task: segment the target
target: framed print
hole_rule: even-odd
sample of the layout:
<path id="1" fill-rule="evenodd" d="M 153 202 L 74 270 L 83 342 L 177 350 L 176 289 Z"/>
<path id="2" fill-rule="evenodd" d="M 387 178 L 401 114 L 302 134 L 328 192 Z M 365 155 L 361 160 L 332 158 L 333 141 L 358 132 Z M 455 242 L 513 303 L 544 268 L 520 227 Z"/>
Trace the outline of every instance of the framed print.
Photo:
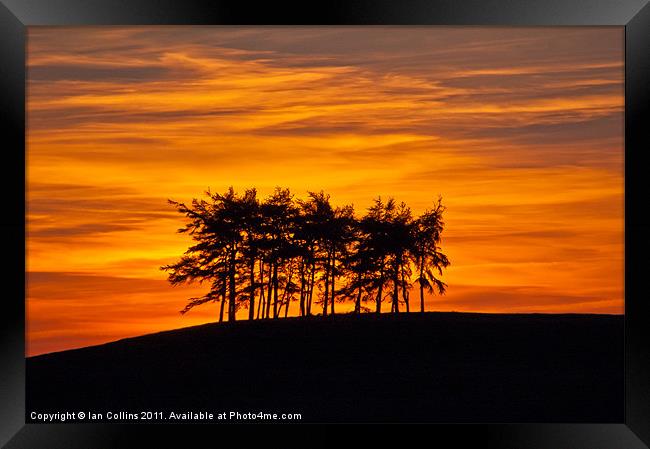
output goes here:
<path id="1" fill-rule="evenodd" d="M 481 2 L 424 1 L 255 6 L 232 2 L 110 1 L 1 1 L 2 108 L 5 143 L 3 238 L 8 253 L 3 313 L 1 443 L 9 447 L 132 447 L 143 437 L 150 444 L 194 445 L 226 432 L 245 441 L 249 424 L 270 435 L 305 424 L 425 424 L 460 447 L 541 448 L 644 448 L 650 443 L 650 358 L 646 347 L 648 315 L 644 281 L 649 248 L 646 168 L 650 8 L 645 1 Z"/>

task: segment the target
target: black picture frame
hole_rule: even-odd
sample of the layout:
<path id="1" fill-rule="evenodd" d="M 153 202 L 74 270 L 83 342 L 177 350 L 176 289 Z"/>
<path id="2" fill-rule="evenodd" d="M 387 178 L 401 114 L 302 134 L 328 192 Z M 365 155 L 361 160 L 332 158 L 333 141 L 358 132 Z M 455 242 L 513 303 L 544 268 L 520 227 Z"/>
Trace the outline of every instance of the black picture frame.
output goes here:
<path id="1" fill-rule="evenodd" d="M 650 251 L 650 216 L 647 198 L 648 186 L 644 154 L 650 147 L 648 133 L 650 93 L 650 7 L 647 0 L 414 0 L 312 1 L 299 4 L 226 0 L 0 0 L 0 107 L 3 136 L 2 191 L 4 195 L 0 226 L 5 259 L 3 299 L 1 308 L 0 367 L 0 443 L 9 448 L 36 447 L 59 448 L 129 447 L 139 445 L 137 438 L 146 437 L 151 448 L 160 440 L 163 446 L 193 447 L 192 442 L 205 437 L 207 441 L 223 438 L 224 427 L 217 431 L 210 425 L 197 425 L 189 429 L 184 425 L 58 424 L 25 424 L 25 124 L 25 59 L 26 27 L 40 25 L 147 25 L 151 24 L 310 25 L 483 25 L 518 26 L 611 25 L 624 26 L 626 43 L 625 73 L 625 420 L 618 424 L 435 424 L 428 430 L 432 442 L 452 439 L 455 447 L 536 448 L 643 448 L 650 444 L 650 351 L 644 343 L 650 340 L 650 308 L 645 285 L 647 258 Z M 235 432 L 243 445 L 250 436 L 239 427 Z M 271 436 L 275 431 L 265 425 L 264 433 Z M 384 430 L 374 429 L 367 434 L 381 435 Z"/>

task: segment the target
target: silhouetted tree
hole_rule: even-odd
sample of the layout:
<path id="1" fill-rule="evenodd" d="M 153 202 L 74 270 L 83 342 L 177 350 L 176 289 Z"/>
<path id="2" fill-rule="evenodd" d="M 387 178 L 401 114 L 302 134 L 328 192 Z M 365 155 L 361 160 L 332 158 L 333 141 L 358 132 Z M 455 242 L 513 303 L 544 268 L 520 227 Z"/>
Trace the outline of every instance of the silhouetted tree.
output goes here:
<path id="1" fill-rule="evenodd" d="M 381 313 L 381 304 L 384 298 L 384 288 L 388 278 L 388 265 L 391 247 L 389 227 L 389 222 L 388 218 L 394 208 L 394 202 L 392 199 L 385 203 L 378 197 L 360 222 L 360 227 L 362 234 L 363 246 L 362 250 L 368 260 L 367 266 L 370 271 L 367 274 L 371 291 L 376 292 L 376 313 Z"/>
<path id="2" fill-rule="evenodd" d="M 247 189 L 243 197 L 238 202 L 239 219 L 241 223 L 241 231 L 243 234 L 243 243 L 242 252 L 246 262 L 246 268 L 249 281 L 246 289 L 248 294 L 249 320 L 253 320 L 255 311 L 255 297 L 257 290 L 262 286 L 261 282 L 257 282 L 255 276 L 255 272 L 257 261 L 259 255 L 262 238 L 262 217 L 256 189 Z"/>
<path id="3" fill-rule="evenodd" d="M 441 252 L 441 248 L 438 245 L 441 239 L 441 235 L 444 225 L 442 216 L 445 208 L 442 204 L 442 199 L 439 198 L 433 209 L 425 211 L 416 221 L 414 225 L 414 243 L 412 253 L 413 260 L 417 270 L 417 279 L 420 289 L 420 311 L 424 313 L 424 292 L 426 289 L 429 293 L 433 293 L 436 289 L 440 295 L 445 293 L 447 285 L 434 274 L 442 275 L 442 270 L 450 265 L 450 262 L 446 255 Z"/>
<path id="4" fill-rule="evenodd" d="M 194 242 L 177 263 L 163 266 L 162 270 L 169 271 L 168 281 L 173 285 L 198 281 L 200 283 L 211 281 L 211 290 L 204 296 L 190 299 L 187 305 L 181 312 L 185 313 L 195 306 L 208 302 L 220 300 L 222 304 L 220 316 L 220 321 L 223 320 L 223 306 L 226 301 L 227 276 L 229 271 L 227 242 L 215 226 L 216 214 L 216 208 L 214 202 L 194 199 L 190 206 L 174 201 L 168 201 L 189 219 L 188 223 L 177 231 L 181 233 L 186 233 L 192 236 Z M 205 193 L 212 199 L 210 192 Z"/>
<path id="5" fill-rule="evenodd" d="M 304 245 L 303 252 L 307 261 L 309 274 L 307 289 L 307 313 L 310 314 L 313 301 L 314 289 L 323 281 L 323 294 L 320 302 L 323 307 L 322 312 L 325 317 L 328 313 L 328 306 L 330 294 L 331 272 L 331 246 L 333 226 L 335 218 L 335 212 L 331 205 L 329 195 L 322 192 L 308 192 L 309 200 L 299 202 L 301 210 L 301 231 L 297 232 Z M 315 276 L 320 271 L 321 277 Z"/>
<path id="6" fill-rule="evenodd" d="M 281 270 L 286 269 L 282 264 L 288 264 L 294 252 L 292 241 L 295 217 L 298 210 L 293 201 L 293 196 L 288 189 L 276 188 L 275 193 L 265 200 L 261 205 L 263 228 L 268 240 L 267 248 L 268 252 L 267 256 L 270 264 L 272 293 L 273 318 L 278 318 L 280 302 L 279 294 L 281 277 Z M 267 304 L 267 317 L 270 310 L 270 304 Z M 285 288 L 288 277 L 285 276 Z M 270 294 L 267 301 L 272 301 Z"/>
<path id="7" fill-rule="evenodd" d="M 228 275 L 228 321 L 235 321 L 237 307 L 236 303 L 237 297 L 237 265 L 239 261 L 238 257 L 241 249 L 240 246 L 244 238 L 243 233 L 244 221 L 242 216 L 241 201 L 237 196 L 233 188 L 231 187 L 223 195 L 216 193 L 210 195 L 213 202 L 213 214 L 209 223 L 209 228 L 212 234 L 219 236 L 224 245 L 226 253 L 226 263 Z"/>
<path id="8" fill-rule="evenodd" d="M 399 313 L 400 289 L 404 292 L 402 296 L 406 301 L 409 284 L 405 276 L 405 266 L 409 265 L 408 255 L 413 245 L 413 222 L 410 208 L 403 202 L 396 206 L 392 199 L 386 204 L 385 215 L 385 220 L 387 221 L 388 239 L 388 251 L 391 260 L 390 269 L 393 287 L 392 298 L 392 312 Z"/>
<path id="9" fill-rule="evenodd" d="M 391 312 L 398 313 L 402 304 L 410 311 L 409 293 L 414 270 L 420 289 L 421 311 L 424 311 L 424 291 L 444 293 L 446 286 L 438 277 L 450 263 L 439 247 L 444 224 L 442 220 L 443 207 L 440 198 L 433 209 L 414 220 L 410 208 L 403 202 L 398 204 L 391 198 L 385 203 L 379 196 L 361 219 L 355 217 L 353 205 L 333 207 L 326 192 L 308 192 L 307 200 L 295 200 L 289 189 L 278 188 L 260 203 L 255 188 L 248 189 L 239 197 L 231 186 L 224 194 L 206 192 L 207 199 L 193 200 L 190 206 L 170 200 L 172 204 L 188 221 L 178 232 L 190 234 L 194 242 L 176 263 L 163 266 L 172 285 L 190 282 L 209 283 L 211 289 L 203 296 L 189 299 L 181 314 L 207 302 L 220 302 L 219 321 L 223 321 L 226 303 L 229 321 L 234 321 L 238 310 L 248 308 L 248 320 L 288 316 L 291 302 L 299 301 L 299 316 L 311 316 L 315 290 L 321 291 L 317 303 L 322 305 L 322 315 L 334 314 L 336 302 L 353 301 L 355 314 L 369 310 L 362 303 L 375 301 L 375 313 L 381 313 L 381 302 L 390 298 Z"/>
<path id="10" fill-rule="evenodd" d="M 344 276 L 347 280 L 347 284 L 341 289 L 341 293 L 344 298 L 353 301 L 354 305 L 354 313 L 360 314 L 362 310 L 362 303 L 373 299 L 374 285 L 374 279 L 373 275 L 376 271 L 374 263 L 367 234 L 363 233 L 361 223 L 355 220 L 350 230 L 351 234 L 350 244 L 347 253 L 343 256 L 342 265 L 344 268 Z"/>

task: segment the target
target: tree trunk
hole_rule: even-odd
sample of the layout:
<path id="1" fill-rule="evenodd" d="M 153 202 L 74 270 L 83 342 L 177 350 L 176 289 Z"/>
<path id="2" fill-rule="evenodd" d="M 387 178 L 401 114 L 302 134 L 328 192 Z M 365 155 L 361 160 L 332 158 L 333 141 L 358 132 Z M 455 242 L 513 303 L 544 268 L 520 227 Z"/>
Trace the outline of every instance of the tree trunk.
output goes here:
<path id="1" fill-rule="evenodd" d="M 323 316 L 327 316 L 328 314 L 327 305 L 328 307 L 329 289 L 329 264 L 330 260 L 329 255 L 329 253 L 325 264 L 325 288 L 323 306 Z"/>
<path id="2" fill-rule="evenodd" d="M 332 258 L 331 273 L 331 314 L 334 315 L 335 313 L 335 265 L 336 261 L 335 254 Z"/>
<path id="3" fill-rule="evenodd" d="M 272 261 L 269 265 L 269 269 L 268 278 L 269 278 L 267 287 L 267 291 L 266 314 L 266 319 L 270 318 L 270 314 L 272 298 L 272 293 L 273 277 L 272 273 L 273 268 L 273 264 Z"/>
<path id="4" fill-rule="evenodd" d="M 305 316 L 305 281 L 306 283 L 305 276 L 305 263 L 303 258 L 300 267 L 300 316 Z"/>
<path id="5" fill-rule="evenodd" d="M 410 313 L 409 294 L 408 292 L 406 279 L 404 267 L 402 265 L 401 270 L 402 294 L 404 302 L 405 302 L 406 310 L 407 313 Z"/>
<path id="6" fill-rule="evenodd" d="M 376 313 L 379 314 L 381 313 L 381 305 L 383 290 L 383 285 L 384 281 L 383 276 L 383 270 L 380 276 L 380 280 L 376 302 Z"/>
<path id="7" fill-rule="evenodd" d="M 260 259 L 260 297 L 257 314 L 257 319 L 260 319 L 260 311 L 262 319 L 264 316 L 265 295 L 264 276 L 264 261 Z"/>
<path id="8" fill-rule="evenodd" d="M 396 258 L 394 263 L 393 270 L 393 283 L 394 285 L 392 305 L 392 310 L 395 314 L 399 312 L 399 270 L 400 264 L 398 259 Z"/>
<path id="9" fill-rule="evenodd" d="M 424 286 L 423 282 L 424 270 L 424 262 L 423 259 L 420 263 L 420 293 L 421 313 L 424 313 Z"/>
<path id="10" fill-rule="evenodd" d="M 249 320 L 254 320 L 255 310 L 255 294 L 256 290 L 255 285 L 255 272 L 254 274 L 255 266 L 255 259 L 251 257 L 250 272 L 250 293 L 249 316 Z"/>
<path id="11" fill-rule="evenodd" d="M 311 315 L 311 311 L 313 296 L 313 292 L 315 284 L 315 264 L 316 263 L 312 262 L 311 267 L 309 290 L 309 292 L 307 306 L 307 315 L 309 316 Z"/>
<path id="12" fill-rule="evenodd" d="M 355 313 L 361 314 L 360 313 L 360 307 L 362 292 L 362 278 L 361 271 L 358 276 L 358 281 L 359 285 L 358 290 L 358 294 L 356 299 L 355 308 Z"/>
<path id="13" fill-rule="evenodd" d="M 278 318 L 278 292 L 279 288 L 278 275 L 278 266 L 277 262 L 274 262 L 273 271 L 273 318 Z"/>
<path id="14" fill-rule="evenodd" d="M 283 294 L 283 303 L 285 307 L 284 318 L 287 318 L 288 314 L 288 310 L 291 297 L 290 289 L 291 287 L 291 283 L 293 279 L 293 267 L 294 269 L 292 262 L 289 265 L 289 271 L 288 275 L 287 280 Z"/>
<path id="15" fill-rule="evenodd" d="M 221 301 L 220 310 L 219 323 L 223 322 L 225 305 L 226 301 L 226 283 L 224 278 L 223 280 L 221 290 Z"/>
<path id="16" fill-rule="evenodd" d="M 229 306 L 228 321 L 236 321 L 236 309 L 235 305 L 236 297 L 236 280 L 235 276 L 236 272 L 235 268 L 236 253 L 234 249 L 231 251 L 229 273 L 229 282 L 230 286 L 229 299 Z"/>

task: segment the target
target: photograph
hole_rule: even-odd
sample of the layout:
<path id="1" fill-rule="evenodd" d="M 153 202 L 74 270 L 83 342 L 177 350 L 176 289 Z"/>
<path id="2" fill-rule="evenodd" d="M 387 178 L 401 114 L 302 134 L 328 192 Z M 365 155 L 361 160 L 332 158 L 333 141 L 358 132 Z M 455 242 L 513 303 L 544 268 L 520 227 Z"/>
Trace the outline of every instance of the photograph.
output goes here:
<path id="1" fill-rule="evenodd" d="M 622 26 L 342 26 L 91 25 L 26 27 L 25 57 L 25 421 L 31 423 L 619 423 L 625 420 L 625 146 L 626 30 Z"/>

